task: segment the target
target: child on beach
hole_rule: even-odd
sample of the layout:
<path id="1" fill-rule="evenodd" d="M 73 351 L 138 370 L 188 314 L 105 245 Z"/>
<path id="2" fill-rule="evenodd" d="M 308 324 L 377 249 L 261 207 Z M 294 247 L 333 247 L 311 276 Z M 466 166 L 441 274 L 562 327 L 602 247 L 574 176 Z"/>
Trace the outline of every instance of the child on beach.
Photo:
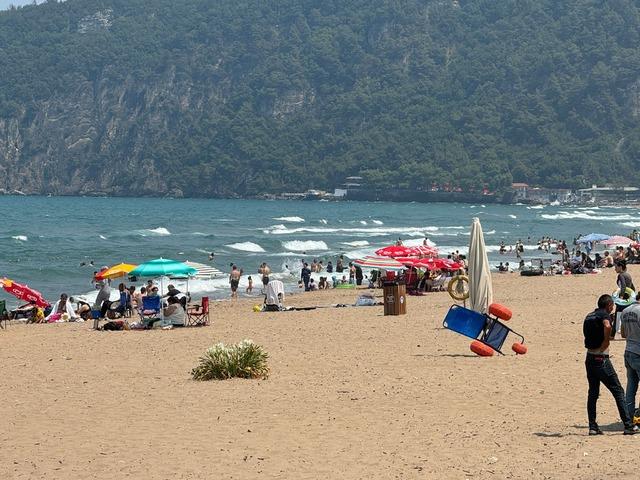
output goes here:
<path id="1" fill-rule="evenodd" d="M 248 276 L 248 285 L 246 289 L 246 293 L 252 293 L 253 287 L 253 281 L 251 276 Z"/>

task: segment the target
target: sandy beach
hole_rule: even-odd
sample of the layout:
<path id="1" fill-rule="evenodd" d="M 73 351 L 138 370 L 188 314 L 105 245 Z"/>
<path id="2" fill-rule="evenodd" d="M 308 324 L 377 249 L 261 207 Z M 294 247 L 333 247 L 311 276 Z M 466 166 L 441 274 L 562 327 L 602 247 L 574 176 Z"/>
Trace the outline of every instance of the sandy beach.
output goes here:
<path id="1" fill-rule="evenodd" d="M 382 307 L 334 308 L 278 313 L 253 313 L 252 307 L 259 299 L 216 303 L 212 309 L 213 326 L 166 331 L 95 332 L 89 324 L 11 325 L 0 333 L 0 393 L 0 479 L 140 479 L 271 478 L 294 479 L 336 478 L 507 479 L 564 479 L 637 478 L 637 466 L 628 460 L 630 444 L 640 445 L 640 438 L 624 437 L 612 396 L 604 389 L 598 405 L 599 422 L 606 436 L 588 438 L 582 321 L 600 293 L 610 293 L 615 288 L 615 274 L 611 269 L 601 274 L 566 277 L 521 277 L 516 274 L 494 274 L 494 300 L 513 308 L 512 328 L 525 336 L 530 353 L 516 357 L 507 345 L 507 357 L 480 358 L 469 352 L 469 340 L 440 327 L 451 301 L 446 292 L 408 298 L 408 315 L 385 318 Z M 271 376 L 268 380 L 192 381 L 189 372 L 207 347 L 218 342 L 238 342 L 246 337 L 264 346 L 270 356 Z M 333 290 L 290 296 L 286 304 L 302 306 L 355 302 L 357 292 Z M 624 386 L 626 382 L 623 360 L 624 341 L 612 343 L 612 359 Z M 640 267 L 630 266 L 631 275 L 640 279 Z"/>

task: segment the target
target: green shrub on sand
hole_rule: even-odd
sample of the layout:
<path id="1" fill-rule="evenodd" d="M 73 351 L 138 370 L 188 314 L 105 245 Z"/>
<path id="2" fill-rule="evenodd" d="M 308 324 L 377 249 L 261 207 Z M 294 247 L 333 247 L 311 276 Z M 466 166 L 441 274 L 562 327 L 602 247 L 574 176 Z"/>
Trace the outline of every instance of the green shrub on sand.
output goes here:
<path id="1" fill-rule="evenodd" d="M 245 340 L 237 344 L 227 345 L 219 343 L 209 348 L 200 359 L 200 364 L 191 370 L 194 380 L 208 380 L 217 379 L 221 380 L 234 377 L 245 378 L 267 378 L 269 374 L 269 368 L 267 364 L 268 355 L 260 346 L 255 344 L 250 340 Z"/>

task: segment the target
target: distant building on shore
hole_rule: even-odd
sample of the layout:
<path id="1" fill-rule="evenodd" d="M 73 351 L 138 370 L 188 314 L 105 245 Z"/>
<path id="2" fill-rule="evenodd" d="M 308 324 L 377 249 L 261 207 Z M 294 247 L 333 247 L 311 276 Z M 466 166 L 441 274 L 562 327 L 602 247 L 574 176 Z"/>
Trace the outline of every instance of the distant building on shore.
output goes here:
<path id="1" fill-rule="evenodd" d="M 547 204 L 558 202 L 559 203 L 570 203 L 575 201 L 575 195 L 573 191 L 569 189 L 558 189 L 538 187 L 533 187 L 525 183 L 512 183 L 512 189 L 515 193 L 514 198 L 514 202 L 519 203 L 524 203 Z"/>
<path id="2" fill-rule="evenodd" d="M 640 188 L 627 186 L 623 187 L 604 186 L 600 187 L 594 185 L 590 188 L 581 189 L 577 190 L 577 195 L 579 203 L 598 203 L 621 202 L 632 202 L 636 203 L 640 201 Z"/>

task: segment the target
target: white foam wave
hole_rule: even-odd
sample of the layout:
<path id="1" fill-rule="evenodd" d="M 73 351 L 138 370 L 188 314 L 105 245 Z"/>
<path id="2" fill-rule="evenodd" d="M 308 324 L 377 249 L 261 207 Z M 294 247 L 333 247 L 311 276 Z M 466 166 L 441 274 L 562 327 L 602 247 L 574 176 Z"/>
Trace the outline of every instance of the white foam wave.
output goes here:
<path id="1" fill-rule="evenodd" d="M 107 237 L 103 235 L 99 235 L 99 239 L 100 238 L 104 240 L 108 239 L 107 238 Z"/>
<path id="2" fill-rule="evenodd" d="M 540 214 L 541 218 L 552 220 L 558 220 L 577 219 L 603 221 L 625 221 L 623 220 L 631 221 L 635 220 L 636 221 L 640 220 L 637 216 L 627 214 L 613 215 L 596 215 L 590 214 L 585 211 L 578 211 L 576 210 L 572 212 L 561 211 L 557 214 Z"/>
<path id="3" fill-rule="evenodd" d="M 363 225 L 367 225 L 367 222 L 365 220 L 361 220 L 359 223 Z"/>
<path id="4" fill-rule="evenodd" d="M 11 237 L 12 239 L 25 242 L 28 241 L 28 237 L 24 235 L 16 235 Z"/>
<path id="5" fill-rule="evenodd" d="M 171 235 L 171 232 L 167 229 L 163 227 L 157 227 L 159 228 L 151 229 L 146 229 L 142 231 L 145 232 L 155 235 L 164 236 Z"/>
<path id="6" fill-rule="evenodd" d="M 288 222 L 296 223 L 300 223 L 305 222 L 305 219 L 301 217 L 297 216 L 290 216 L 288 217 L 277 217 L 273 218 L 274 220 Z"/>
<path id="7" fill-rule="evenodd" d="M 640 222 L 622 222 L 621 225 L 633 228 L 637 228 L 640 227 Z"/>
<path id="8" fill-rule="evenodd" d="M 517 217 L 516 215 L 512 214 L 510 214 L 509 217 L 513 219 L 516 219 Z"/>
<path id="9" fill-rule="evenodd" d="M 378 220 L 372 220 L 372 224 L 373 223 L 377 225 L 383 225 L 384 223 L 382 221 Z"/>
<path id="10" fill-rule="evenodd" d="M 528 206 L 525 208 L 530 209 L 542 209 L 546 207 L 543 205 L 534 205 L 532 206 Z"/>
<path id="11" fill-rule="evenodd" d="M 263 233 L 277 235 L 287 235 L 299 233 L 333 233 L 356 234 L 365 234 L 371 236 L 393 235 L 397 234 L 409 236 L 419 236 L 424 237 L 427 232 L 432 232 L 431 235 L 435 235 L 440 228 L 432 226 L 418 227 L 377 227 L 363 228 L 359 227 L 349 228 L 321 227 L 310 227 L 284 228 L 280 225 L 277 225 L 278 228 L 270 227 L 263 230 Z M 463 227 L 451 227 L 454 228 L 465 228 Z"/>
<path id="12" fill-rule="evenodd" d="M 320 218 L 319 223 L 325 224 L 326 225 L 328 223 L 326 219 L 321 219 Z"/>
<path id="13" fill-rule="evenodd" d="M 283 247 L 289 250 L 298 252 L 309 251 L 313 251 L 328 250 L 327 244 L 323 241 L 317 241 L 309 240 L 305 241 L 297 240 L 292 241 L 282 242 Z"/>
<path id="14" fill-rule="evenodd" d="M 486 235 L 492 235 L 496 233 L 496 230 L 490 230 L 483 233 Z"/>
<path id="15" fill-rule="evenodd" d="M 235 243 L 226 245 L 226 246 L 235 250 L 251 252 L 258 253 L 265 252 L 265 250 L 258 244 L 251 242 L 241 242 Z"/>
<path id="16" fill-rule="evenodd" d="M 206 233 L 195 231 L 197 232 L 193 232 L 192 235 L 197 236 L 205 236 L 208 234 L 204 234 Z"/>
<path id="17" fill-rule="evenodd" d="M 369 242 L 365 240 L 361 240 L 363 241 L 344 242 L 341 242 L 345 245 L 355 247 L 359 247 L 368 246 L 369 244 Z"/>

